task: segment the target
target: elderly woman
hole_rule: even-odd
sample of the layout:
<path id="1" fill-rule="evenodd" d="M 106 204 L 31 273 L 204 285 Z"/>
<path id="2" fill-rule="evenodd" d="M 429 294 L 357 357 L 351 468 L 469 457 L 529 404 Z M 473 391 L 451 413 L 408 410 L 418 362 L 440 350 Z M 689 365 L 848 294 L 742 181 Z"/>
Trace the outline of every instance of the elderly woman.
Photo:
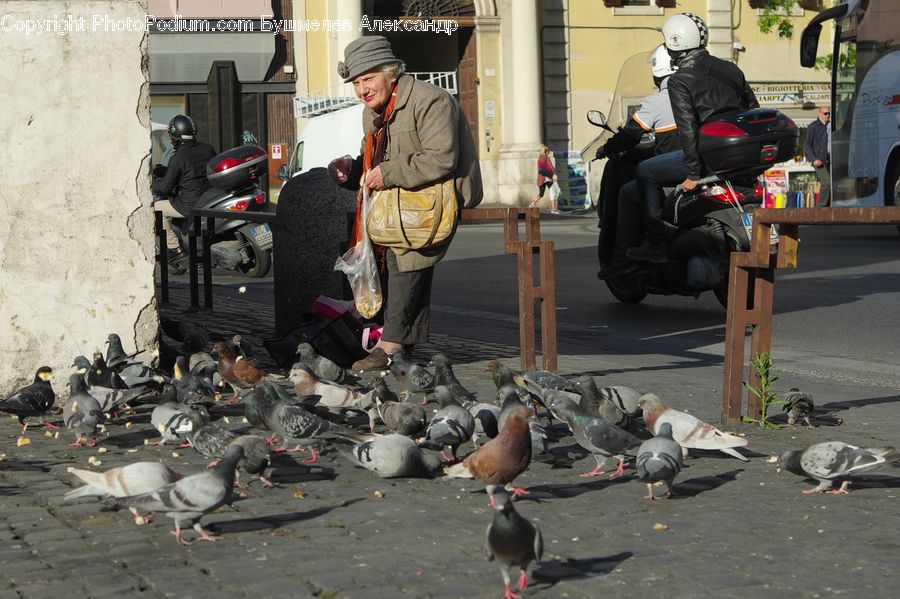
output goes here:
<path id="1" fill-rule="evenodd" d="M 467 121 L 455 99 L 442 89 L 404 74 L 405 63 L 395 57 L 387 39 L 379 36 L 368 36 L 354 40 L 345 49 L 345 60 L 338 65 L 338 72 L 345 82 L 352 82 L 357 96 L 366 106 L 363 116 L 363 129 L 367 132 L 362 144 L 361 156 L 354 160 L 347 156 L 332 161 L 329 171 L 336 182 L 353 184 L 358 181 L 372 191 L 394 187 L 409 189 L 439 182 L 453 176 L 459 207 L 476 207 L 482 198 L 482 182 L 477 152 Z M 396 253 L 391 249 L 376 246 L 376 253 L 383 257 L 382 270 L 386 275 L 383 309 L 384 326 L 379 343 L 369 356 L 353 365 L 353 369 L 366 370 L 381 369 L 387 366 L 390 353 L 428 341 L 430 320 L 430 296 L 434 266 L 446 254 L 448 243 L 415 251 Z"/>

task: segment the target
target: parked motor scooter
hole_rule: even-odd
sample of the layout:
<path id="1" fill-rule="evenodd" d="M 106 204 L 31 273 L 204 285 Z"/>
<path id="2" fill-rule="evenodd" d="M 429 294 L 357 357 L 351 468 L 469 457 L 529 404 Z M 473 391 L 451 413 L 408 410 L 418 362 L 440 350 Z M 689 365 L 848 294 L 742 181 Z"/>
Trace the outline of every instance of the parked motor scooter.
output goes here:
<path id="1" fill-rule="evenodd" d="M 752 210 L 762 203 L 763 193 L 757 177 L 773 165 L 793 157 L 799 133 L 794 122 L 779 111 L 756 109 L 740 113 L 700 126 L 700 150 L 706 164 L 713 172 L 702 180 L 695 190 L 686 193 L 680 186 L 663 190 L 666 195 L 663 214 L 668 236 L 669 261 L 662 263 L 638 262 L 621 274 L 606 277 L 605 281 L 612 295 L 623 303 L 639 303 L 649 294 L 698 296 L 705 291 L 712 291 L 723 306 L 727 304 L 729 262 L 731 251 L 749 251 Z M 613 133 L 602 113 L 591 111 L 587 119 L 593 124 Z M 618 194 L 601 193 L 601 197 L 614 197 Z"/>
<path id="2" fill-rule="evenodd" d="M 210 160 L 207 166 L 207 176 L 213 187 L 201 196 L 196 208 L 241 212 L 250 211 L 265 211 L 268 206 L 266 194 L 258 187 L 259 177 L 267 170 L 267 155 L 264 149 L 254 145 L 244 145 L 222 153 Z M 271 267 L 272 233 L 268 224 L 236 219 L 217 218 L 211 247 L 212 265 L 216 267 L 230 269 L 251 277 L 264 277 Z M 182 248 L 188 250 L 187 239 L 193 225 L 193 218 L 173 219 L 173 229 L 179 237 Z M 186 260 L 168 267 L 179 275 L 187 270 Z M 164 177 L 166 167 L 159 165 L 153 171 L 154 178 Z M 206 219 L 202 218 L 202 226 L 206 227 Z"/>

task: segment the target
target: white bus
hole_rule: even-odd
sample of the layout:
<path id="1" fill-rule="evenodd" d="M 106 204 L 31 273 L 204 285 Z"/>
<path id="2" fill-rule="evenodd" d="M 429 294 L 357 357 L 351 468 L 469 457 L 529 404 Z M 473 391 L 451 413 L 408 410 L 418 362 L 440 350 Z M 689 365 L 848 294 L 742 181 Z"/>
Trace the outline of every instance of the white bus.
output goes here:
<path id="1" fill-rule="evenodd" d="M 900 0 L 849 0 L 817 14 L 803 32 L 801 42 L 801 64 L 806 67 L 814 66 L 821 24 L 833 20 L 835 24 L 832 67 L 831 112 L 831 169 L 833 206 L 900 206 Z"/>

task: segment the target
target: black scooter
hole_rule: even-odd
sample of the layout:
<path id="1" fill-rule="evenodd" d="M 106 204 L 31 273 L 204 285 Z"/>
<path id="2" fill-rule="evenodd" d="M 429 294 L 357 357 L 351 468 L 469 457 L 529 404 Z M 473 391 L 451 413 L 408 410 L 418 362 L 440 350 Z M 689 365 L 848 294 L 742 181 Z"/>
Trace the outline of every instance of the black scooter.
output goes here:
<path id="1" fill-rule="evenodd" d="M 614 297 L 623 303 L 639 303 L 649 294 L 698 296 L 711 290 L 723 307 L 727 305 L 729 263 L 731 251 L 749 251 L 753 209 L 761 205 L 764 191 L 756 178 L 770 167 L 793 156 L 798 134 L 793 121 L 777 111 L 757 109 L 734 115 L 724 120 L 701 127 L 701 153 L 714 174 L 702 179 L 695 190 L 686 193 L 681 187 L 664 189 L 666 196 L 663 215 L 666 225 L 669 249 L 669 261 L 662 263 L 640 262 L 623 274 L 606 277 L 604 281 Z M 588 112 L 588 121 L 612 133 L 602 112 Z M 600 198 L 616 202 L 618 194 L 601 191 Z"/>
<path id="2" fill-rule="evenodd" d="M 266 195 L 257 185 L 259 176 L 266 171 L 267 155 L 261 147 L 249 145 L 236 148 L 219 154 L 210 161 L 207 167 L 207 175 L 213 187 L 202 195 L 196 208 L 235 211 L 266 211 L 268 204 Z M 213 267 L 230 269 L 247 276 L 258 278 L 266 275 L 271 268 L 272 232 L 268 224 L 235 219 L 216 219 L 211 249 Z M 173 219 L 173 228 L 178 236 L 183 249 L 188 249 L 188 236 L 193 226 L 193 218 Z M 183 274 L 187 269 L 187 260 L 169 265 L 170 270 L 176 274 Z M 158 164 L 153 170 L 154 179 L 165 177 L 166 167 Z M 207 219 L 201 219 L 204 227 Z"/>

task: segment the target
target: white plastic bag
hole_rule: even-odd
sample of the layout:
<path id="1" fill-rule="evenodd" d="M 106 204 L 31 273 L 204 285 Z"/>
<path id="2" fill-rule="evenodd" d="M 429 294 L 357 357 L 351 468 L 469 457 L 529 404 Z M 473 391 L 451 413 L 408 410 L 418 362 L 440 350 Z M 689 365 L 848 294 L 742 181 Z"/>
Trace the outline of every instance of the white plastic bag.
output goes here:
<path id="1" fill-rule="evenodd" d="M 559 199 L 561 192 L 561 190 L 557 182 L 554 181 L 550 189 L 550 195 L 552 200 L 555 201 Z"/>
<path id="2" fill-rule="evenodd" d="M 367 191 L 364 187 L 362 205 L 362 223 L 361 240 L 336 261 L 334 269 L 343 272 L 347 277 L 354 296 L 356 309 L 362 317 L 367 319 L 372 318 L 380 311 L 382 303 L 382 294 L 377 264 L 373 249 L 366 230 L 366 223 L 369 203 Z"/>

